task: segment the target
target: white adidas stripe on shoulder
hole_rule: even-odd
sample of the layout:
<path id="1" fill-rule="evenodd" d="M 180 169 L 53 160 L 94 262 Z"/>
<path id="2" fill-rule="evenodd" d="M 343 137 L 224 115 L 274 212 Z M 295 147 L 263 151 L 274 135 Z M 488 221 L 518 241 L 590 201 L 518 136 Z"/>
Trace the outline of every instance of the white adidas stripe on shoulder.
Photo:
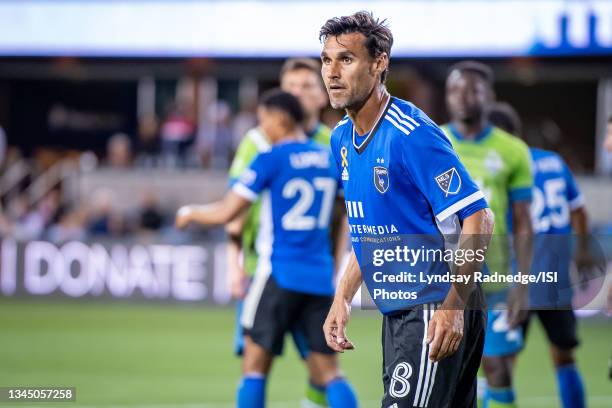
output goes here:
<path id="1" fill-rule="evenodd" d="M 420 124 L 414 119 L 403 112 L 401 110 L 395 103 L 392 103 L 390 107 L 392 109 L 401 117 L 407 121 L 411 123 L 416 127 L 420 126 Z"/>
<path id="2" fill-rule="evenodd" d="M 408 135 L 410 134 L 411 130 L 399 124 L 388 114 L 385 116 L 385 120 L 387 120 L 392 124 L 399 130 L 405 134 Z"/>
<path id="3" fill-rule="evenodd" d="M 348 119 L 350 118 L 346 117 L 344 118 L 338 122 L 334 128 L 335 129 L 345 124 L 350 120 Z"/>
<path id="4" fill-rule="evenodd" d="M 414 130 L 415 128 L 415 126 L 411 123 L 401 118 L 397 112 L 392 109 L 389 109 L 388 113 L 394 117 L 399 123 L 407 127 L 409 128 L 407 129 Z"/>

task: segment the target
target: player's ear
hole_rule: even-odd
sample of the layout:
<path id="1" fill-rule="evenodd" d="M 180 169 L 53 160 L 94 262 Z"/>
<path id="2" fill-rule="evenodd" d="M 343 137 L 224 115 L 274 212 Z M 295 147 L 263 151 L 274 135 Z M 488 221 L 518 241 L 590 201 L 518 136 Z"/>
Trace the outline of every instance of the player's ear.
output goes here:
<path id="1" fill-rule="evenodd" d="M 288 133 L 293 131 L 294 129 L 295 131 L 296 126 L 300 126 L 302 124 L 296 123 L 294 121 L 288 113 L 283 111 L 284 112 L 279 112 L 280 114 L 279 121 L 283 129 L 284 133 Z"/>
<path id="2" fill-rule="evenodd" d="M 389 62 L 389 58 L 387 52 L 383 52 L 375 58 L 375 71 L 380 75 L 388 69 Z"/>

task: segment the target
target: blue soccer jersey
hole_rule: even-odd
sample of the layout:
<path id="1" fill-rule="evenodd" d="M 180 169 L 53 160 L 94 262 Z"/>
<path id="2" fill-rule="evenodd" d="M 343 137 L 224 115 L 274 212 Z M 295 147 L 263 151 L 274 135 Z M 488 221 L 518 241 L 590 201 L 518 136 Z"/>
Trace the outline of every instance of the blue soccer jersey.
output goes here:
<path id="1" fill-rule="evenodd" d="M 534 257 L 532 265 L 532 274 L 537 274 L 541 272 L 557 272 L 556 281 L 552 283 L 534 283 L 530 285 L 530 307 L 540 309 L 563 308 L 571 306 L 573 292 L 570 277 L 570 268 L 572 256 L 571 217 L 571 211 L 583 206 L 584 202 L 573 176 L 567 165 L 556 153 L 545 150 L 530 148 L 533 164 L 534 179 L 533 198 L 531 206 L 531 212 L 534 231 Z"/>
<path id="2" fill-rule="evenodd" d="M 271 273 L 281 288 L 309 294 L 326 295 L 333 295 L 333 261 L 331 250 L 329 226 L 332 209 L 338 187 L 336 171 L 329 150 L 314 142 L 296 142 L 292 141 L 275 145 L 269 152 L 260 153 L 231 189 L 250 201 L 255 201 L 260 194 L 262 198 L 260 217 L 260 226 L 256 242 L 257 251 L 259 255 L 256 276 L 264 282 Z"/>
<path id="3" fill-rule="evenodd" d="M 440 237 L 444 234 L 455 234 L 460 232 L 462 220 L 477 211 L 488 206 L 483 195 L 471 178 L 453 150 L 452 145 L 440 128 L 420 110 L 411 103 L 392 97 L 370 133 L 362 136 L 357 135 L 351 120 L 347 116 L 338 123 L 332 134 L 331 146 L 343 186 L 353 248 L 360 266 L 363 278 L 377 306 L 384 314 L 426 303 L 443 301 L 450 287 L 449 282 L 427 283 L 418 279 L 414 282 L 390 284 L 391 289 L 408 288 L 416 294 L 410 298 L 397 299 L 389 298 L 377 298 L 373 290 L 380 278 L 370 266 L 370 259 L 362 256 L 362 251 L 368 243 L 392 242 L 394 237 L 400 242 L 401 236 Z M 449 271 L 448 265 L 445 261 L 429 259 L 420 264 L 425 275 L 442 275 Z M 429 240 L 428 248 L 444 246 L 443 240 Z"/>
<path id="4" fill-rule="evenodd" d="M 556 153 L 540 149 L 530 148 L 533 162 L 534 179 L 533 200 L 531 210 L 535 234 L 566 234 L 571 232 L 571 220 L 570 215 L 571 211 L 583 206 L 584 202 L 573 176 L 568 167 Z"/>

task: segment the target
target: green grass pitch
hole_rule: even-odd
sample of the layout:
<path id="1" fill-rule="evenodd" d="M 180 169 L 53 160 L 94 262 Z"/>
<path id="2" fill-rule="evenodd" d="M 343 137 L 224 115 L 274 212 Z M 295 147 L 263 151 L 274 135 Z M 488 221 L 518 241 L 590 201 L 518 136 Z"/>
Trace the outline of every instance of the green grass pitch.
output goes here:
<path id="1" fill-rule="evenodd" d="M 234 315 L 232 309 L 198 306 L 64 301 L 56 300 L 15 300 L 0 298 L 0 386 L 76 386 L 78 403 L 29 404 L 21 403 L 12 406 L 22 407 L 69 407 L 212 408 L 232 408 L 235 389 L 239 376 L 239 360 L 232 356 Z M 380 317 L 376 312 L 355 311 L 349 326 L 349 334 L 358 348 L 341 356 L 345 373 L 354 385 L 363 407 L 376 407 L 382 392 L 381 378 Z M 580 322 L 582 346 L 579 350 L 579 363 L 585 378 L 590 407 L 612 407 L 612 382 L 607 378 L 608 362 L 612 348 L 612 327 L 610 319 L 599 319 Z M 536 324 L 531 331 L 527 349 L 520 357 L 516 379 L 520 407 L 558 407 L 553 372 L 540 326 Z M 298 407 L 306 382 L 306 375 L 294 349 L 288 340 L 284 358 L 275 363 L 268 389 L 270 407 Z"/>

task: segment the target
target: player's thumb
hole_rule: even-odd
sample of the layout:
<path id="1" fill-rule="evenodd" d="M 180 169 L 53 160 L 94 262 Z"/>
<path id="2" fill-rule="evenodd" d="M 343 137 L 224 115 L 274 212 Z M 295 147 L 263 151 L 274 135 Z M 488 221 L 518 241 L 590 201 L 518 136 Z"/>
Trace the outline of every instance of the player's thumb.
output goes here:
<path id="1" fill-rule="evenodd" d="M 431 319 L 428 326 L 427 333 L 427 342 L 428 344 L 432 342 L 435 336 L 436 321 L 433 319 Z"/>
<path id="2" fill-rule="evenodd" d="M 346 320 L 342 319 L 343 318 L 338 318 L 337 321 L 337 334 L 336 339 L 337 337 L 337 343 L 340 344 L 344 343 L 346 340 Z"/>

